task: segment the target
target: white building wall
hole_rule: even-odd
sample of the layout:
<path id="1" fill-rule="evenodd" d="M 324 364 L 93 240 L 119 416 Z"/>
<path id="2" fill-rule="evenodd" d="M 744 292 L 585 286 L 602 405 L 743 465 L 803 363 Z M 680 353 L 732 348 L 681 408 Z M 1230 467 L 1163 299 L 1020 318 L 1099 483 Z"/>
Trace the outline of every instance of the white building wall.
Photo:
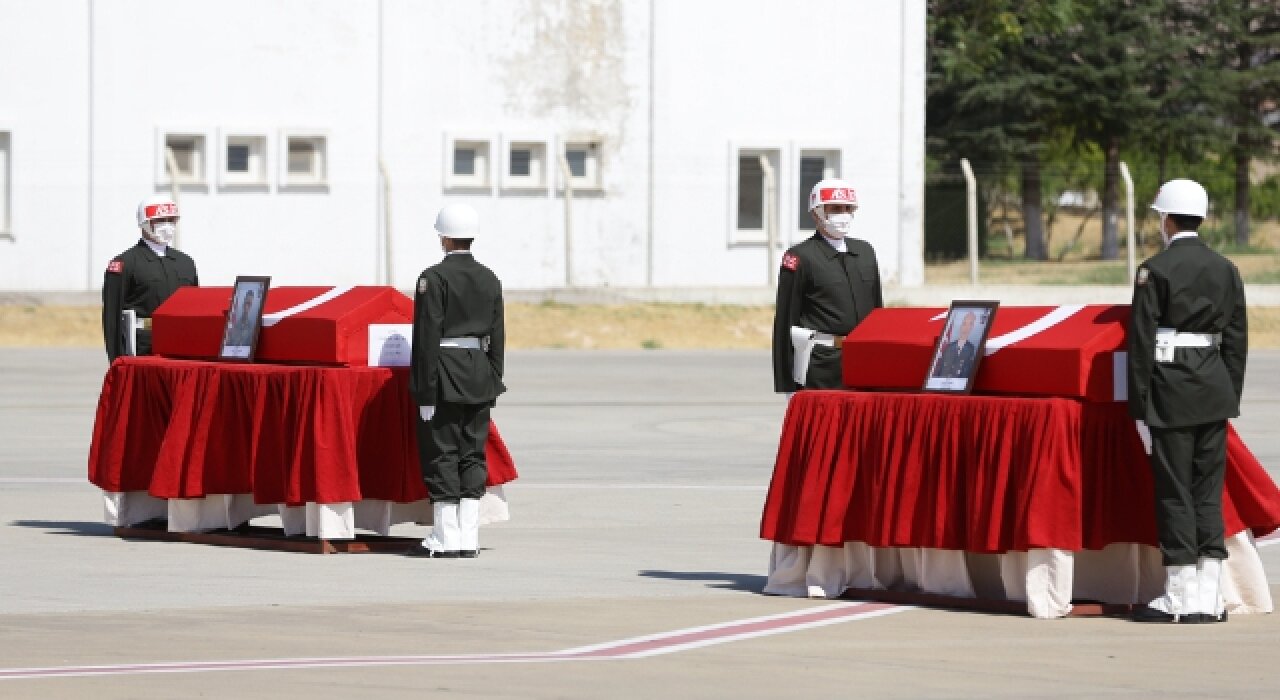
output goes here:
<path id="1" fill-rule="evenodd" d="M 87 17 L 79 0 L 53 0 L 36 3 L 2 0 L 0 4 L 0 132 L 9 132 L 10 238 L 0 239 L 0 290 L 65 290 L 88 289 L 87 227 L 88 133 L 87 108 Z M 66 41 L 49 41 L 55 35 Z"/>
<path id="2" fill-rule="evenodd" d="M 175 3 L 156 0 L 105 2 L 0 0 L 0 131 L 12 132 L 13 240 L 0 240 L 0 290 L 97 289 L 107 260 L 137 240 L 133 209 L 144 194 L 168 190 L 158 160 L 163 130 L 196 131 L 206 137 L 206 181 L 182 188 L 181 246 L 195 257 L 204 284 L 229 284 L 237 274 L 271 274 L 274 284 L 385 284 L 388 252 L 391 284 L 408 289 L 419 271 L 441 257 L 431 226 L 438 207 L 449 201 L 470 201 L 480 210 L 485 233 L 475 250 L 513 289 L 603 286 L 715 287 L 764 284 L 780 253 L 733 240 L 736 147 L 766 146 L 784 154 L 778 168 L 782 243 L 810 235 L 796 227 L 800 149 L 837 148 L 862 201 L 854 232 L 874 243 L 887 280 L 919 281 L 923 165 L 924 3 L 812 2 L 801 7 L 758 0 L 734 4 L 607 0 L 449 1 L 235 0 Z M 500 156 L 511 139 L 539 139 L 553 156 L 566 136 L 588 134 L 602 142 L 603 187 L 575 194 L 571 207 L 572 251 L 565 253 L 565 201 L 555 169 L 542 191 L 503 187 Z M 283 135 L 293 128 L 327 135 L 328 180 L 322 187 L 283 187 L 281 179 Z M 219 179 L 222 133 L 262 135 L 267 139 L 268 177 L 263 187 L 224 186 Z M 489 141 L 493 186 L 481 189 L 453 187 L 446 175 L 449 136 Z M 389 179 L 390 211 L 383 212 L 379 151 Z M 48 237 L 56 236 L 60 253 L 49 256 Z M 393 235 L 389 252 L 382 239 L 385 225 Z"/>
<path id="3" fill-rule="evenodd" d="M 158 183 L 158 130 L 196 131 L 207 136 L 206 184 L 182 187 L 180 194 L 182 216 L 179 247 L 194 256 L 203 284 L 230 284 L 238 274 L 271 275 L 275 284 L 372 282 L 377 267 L 376 221 L 376 6 L 370 3 L 238 0 L 179 4 L 160 0 L 94 4 L 94 117 L 95 171 L 92 257 L 102 265 L 138 239 L 134 215 L 137 201 L 146 194 L 170 189 Z M 226 187 L 218 182 L 223 155 L 218 147 L 220 130 L 266 136 L 268 171 L 266 187 Z M 284 187 L 280 176 L 282 139 L 290 128 L 327 134 L 327 186 Z"/>
<path id="4" fill-rule="evenodd" d="M 436 210 L 445 202 L 465 201 L 480 210 L 485 235 L 475 243 L 477 256 L 495 268 L 509 288 L 615 285 L 642 286 L 644 242 L 647 200 L 647 6 L 641 3 L 586 1 L 512 3 L 499 0 L 425 3 L 400 0 L 386 3 L 385 47 L 383 151 L 392 180 L 395 283 L 409 287 L 422 268 L 439 260 L 439 246 L 431 228 Z M 576 134 L 597 134 L 603 143 L 603 191 L 576 192 L 571 205 L 572 277 L 566 278 L 564 198 L 555 169 L 550 170 L 548 187 L 535 191 L 504 188 L 498 169 L 502 147 L 511 140 L 537 140 L 554 150 L 561 138 Z M 481 190 L 448 187 L 444 179 L 447 136 L 487 139 L 493 150 L 495 185 Z"/>
<path id="5" fill-rule="evenodd" d="M 731 198 L 733 164 L 730 143 L 782 151 L 780 237 L 784 246 L 813 234 L 796 227 L 799 203 L 797 162 L 800 148 L 827 147 L 842 150 L 843 176 L 856 187 L 860 202 L 852 235 L 871 241 L 887 280 L 898 279 L 900 148 L 918 148 L 923 168 L 923 133 L 918 143 L 900 143 L 899 37 L 901 16 L 898 3 L 807 2 L 801 12 L 795 4 L 761 2 L 729 13 L 714 3 L 658 3 L 657 59 L 657 184 L 655 285 L 724 284 L 763 284 L 781 254 L 774 250 L 767 265 L 763 245 L 728 246 L 734 203 Z M 916 89 L 923 95 L 923 75 Z"/>

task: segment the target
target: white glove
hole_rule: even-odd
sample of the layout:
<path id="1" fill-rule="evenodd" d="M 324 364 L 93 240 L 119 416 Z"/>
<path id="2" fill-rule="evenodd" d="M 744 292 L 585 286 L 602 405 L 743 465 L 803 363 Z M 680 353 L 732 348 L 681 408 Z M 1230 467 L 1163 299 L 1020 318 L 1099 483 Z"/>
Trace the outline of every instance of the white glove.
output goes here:
<path id="1" fill-rule="evenodd" d="M 1134 421 L 1145 452 L 1149 456 L 1152 452 L 1152 439 L 1150 431 L 1144 420 L 1139 419 Z"/>
<path id="2" fill-rule="evenodd" d="M 429 422 L 435 411 L 435 406 L 420 406 L 420 417 L 423 422 Z"/>

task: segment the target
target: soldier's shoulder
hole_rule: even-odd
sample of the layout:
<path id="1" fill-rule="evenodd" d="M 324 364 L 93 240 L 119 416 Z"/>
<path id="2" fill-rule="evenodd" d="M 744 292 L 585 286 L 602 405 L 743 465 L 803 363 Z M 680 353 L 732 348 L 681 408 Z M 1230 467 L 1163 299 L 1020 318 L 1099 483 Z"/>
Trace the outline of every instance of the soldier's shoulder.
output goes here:
<path id="1" fill-rule="evenodd" d="M 439 284 L 440 275 L 437 269 L 438 265 L 433 265 L 422 270 L 418 276 L 415 283 L 415 292 L 420 295 L 426 293 L 433 284 Z"/>
<path id="2" fill-rule="evenodd" d="M 867 241 L 862 239 L 857 238 L 847 237 L 846 242 L 847 247 L 850 252 L 856 252 L 862 254 L 866 254 L 875 255 L 874 247 Z"/>
<path id="3" fill-rule="evenodd" d="M 137 247 L 135 246 L 123 251 L 115 256 L 107 263 L 105 272 L 109 274 L 121 274 L 133 265 L 137 254 Z"/>
<path id="4" fill-rule="evenodd" d="M 810 237 L 791 246 L 788 250 L 788 252 L 809 252 L 817 249 L 816 246 L 825 244 L 820 241 L 818 235 L 816 235 Z"/>
<path id="5" fill-rule="evenodd" d="M 799 259 L 805 259 L 812 258 L 822 252 L 820 246 L 827 245 L 814 237 L 812 237 L 793 245 L 785 251 L 784 258 L 789 255 Z"/>
<path id="6" fill-rule="evenodd" d="M 1165 248 L 1146 259 L 1139 264 L 1138 268 L 1146 268 L 1153 272 L 1162 271 L 1174 263 L 1173 255 L 1170 248 Z"/>

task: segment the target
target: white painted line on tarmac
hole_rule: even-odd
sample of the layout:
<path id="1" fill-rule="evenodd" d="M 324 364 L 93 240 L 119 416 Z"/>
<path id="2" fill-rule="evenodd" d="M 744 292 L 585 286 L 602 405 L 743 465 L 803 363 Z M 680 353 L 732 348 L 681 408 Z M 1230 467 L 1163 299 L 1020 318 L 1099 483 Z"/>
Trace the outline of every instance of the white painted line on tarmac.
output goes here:
<path id="1" fill-rule="evenodd" d="M 474 664 L 491 663 L 533 663 L 635 659 L 674 653 L 715 645 L 791 632 L 907 611 L 913 607 L 882 603 L 855 602 L 826 605 L 821 607 L 613 641 L 595 645 L 548 652 L 489 654 L 477 654 L 261 659 L 18 668 L 0 668 L 0 680 L 97 676 L 124 676 L 163 673 L 200 673 L 235 671 Z"/>

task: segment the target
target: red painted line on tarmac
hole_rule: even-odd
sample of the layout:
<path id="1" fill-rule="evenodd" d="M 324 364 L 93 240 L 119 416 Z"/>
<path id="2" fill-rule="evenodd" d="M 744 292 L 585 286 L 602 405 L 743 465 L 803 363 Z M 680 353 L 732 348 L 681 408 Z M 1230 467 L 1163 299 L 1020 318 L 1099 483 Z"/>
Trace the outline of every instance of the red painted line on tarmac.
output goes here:
<path id="1" fill-rule="evenodd" d="M 702 647 L 812 628 L 906 611 L 911 607 L 881 603 L 838 603 L 811 610 L 798 611 L 609 642 L 597 645 L 547 652 L 496 654 L 426 655 L 354 657 L 326 657 L 283 659 L 252 659 L 221 661 L 197 661 L 132 664 L 17 668 L 0 668 L 0 680 L 96 676 L 120 676 L 165 673 L 198 673 L 236 671 L 391 666 L 472 664 L 487 663 L 532 663 L 632 659 L 679 652 Z"/>

